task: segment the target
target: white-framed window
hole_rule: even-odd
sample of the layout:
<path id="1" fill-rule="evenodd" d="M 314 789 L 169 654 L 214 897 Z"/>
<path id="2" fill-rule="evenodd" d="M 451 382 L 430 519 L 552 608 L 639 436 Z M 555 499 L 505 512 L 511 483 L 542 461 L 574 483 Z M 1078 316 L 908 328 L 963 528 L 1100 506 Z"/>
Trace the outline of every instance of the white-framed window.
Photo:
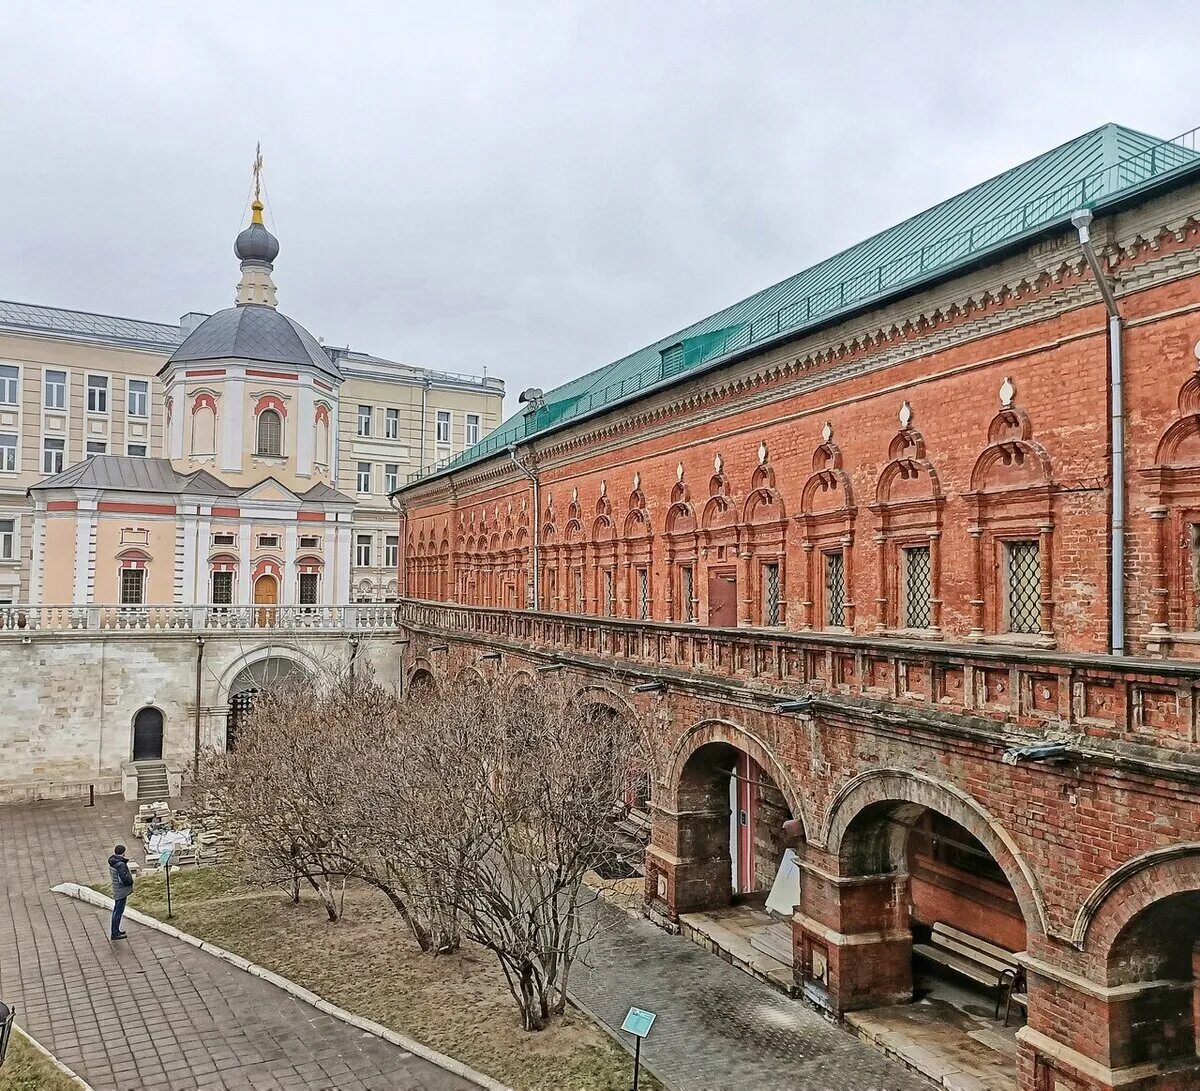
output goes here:
<path id="1" fill-rule="evenodd" d="M 465 420 L 465 444 L 469 447 L 478 443 L 480 439 L 481 419 L 479 414 L 471 413 L 467 413 Z"/>
<path id="2" fill-rule="evenodd" d="M 147 444 L 128 443 L 127 446 L 127 455 L 131 457 L 147 457 Z"/>
<path id="3" fill-rule="evenodd" d="M 44 374 L 43 404 L 45 408 L 61 410 L 66 408 L 67 388 L 67 372 L 58 370 L 46 370 Z"/>
<path id="4" fill-rule="evenodd" d="M 87 398 L 86 402 L 87 412 L 97 414 L 108 414 L 108 392 L 109 380 L 107 376 L 88 374 L 87 379 Z"/>
<path id="5" fill-rule="evenodd" d="M 0 365 L 0 404 L 15 405 L 19 403 L 19 368 L 14 365 Z"/>
<path id="6" fill-rule="evenodd" d="M 0 472 L 15 472 L 17 464 L 18 438 L 17 433 L 0 433 Z"/>
<path id="7" fill-rule="evenodd" d="M 398 481 L 399 469 L 398 464 L 385 464 L 384 483 L 384 492 L 388 494 L 395 492 L 398 487 Z"/>
<path id="8" fill-rule="evenodd" d="M 148 402 L 149 384 L 148 380 L 129 379 L 127 386 L 127 412 L 130 417 L 144 418 L 148 416 Z"/>
<path id="9" fill-rule="evenodd" d="M 399 540 L 398 535 L 387 535 L 385 539 L 384 566 L 390 568 L 396 568 L 398 565 L 398 546 Z"/>
<path id="10" fill-rule="evenodd" d="M 385 439 L 395 440 L 399 438 L 399 423 L 400 413 L 399 409 L 393 408 L 387 408 L 385 416 Z"/>
<path id="11" fill-rule="evenodd" d="M 371 491 L 371 463 L 367 462 L 358 462 L 357 467 L 356 484 L 357 492 L 361 494 L 369 494 Z"/>
<path id="12" fill-rule="evenodd" d="M 145 582 L 145 570 L 136 568 L 124 568 L 120 572 L 119 605 L 140 605 L 144 604 Z"/>
<path id="13" fill-rule="evenodd" d="M 439 444 L 448 445 L 451 440 L 451 414 L 449 410 L 438 410 L 436 414 L 436 442 Z"/>
<path id="14" fill-rule="evenodd" d="M 280 540 L 278 535 L 272 534 L 262 534 L 258 536 L 258 546 L 261 548 L 279 548 Z"/>
<path id="15" fill-rule="evenodd" d="M 278 457 L 282 455 L 282 419 L 278 411 L 269 408 L 262 410 L 259 414 L 257 424 L 257 434 L 256 453 L 263 456 Z"/>
<path id="16" fill-rule="evenodd" d="M 304 535 L 299 537 L 299 547 L 305 549 L 319 549 L 321 545 L 321 540 L 319 536 L 314 536 Z"/>
<path id="17" fill-rule="evenodd" d="M 210 600 L 213 605 L 233 605 L 233 581 L 234 573 L 230 571 L 214 571 L 211 575 L 211 596 Z"/>
<path id="18" fill-rule="evenodd" d="M 360 534 L 356 536 L 355 561 L 356 565 L 362 567 L 367 567 L 371 566 L 372 538 L 370 534 Z"/>
<path id="19" fill-rule="evenodd" d="M 65 440 L 50 438 L 43 438 L 43 474 L 48 475 L 62 473 L 64 466 Z"/>
<path id="20" fill-rule="evenodd" d="M 107 454 L 107 442 L 99 440 L 87 440 L 86 445 L 85 452 L 87 456 L 102 455 Z"/>
<path id="21" fill-rule="evenodd" d="M 16 524 L 13 518 L 0 519 L 0 560 L 14 560 L 17 554 L 16 543 Z"/>
<path id="22" fill-rule="evenodd" d="M 235 546 L 236 542 L 236 534 L 228 532 L 218 532 L 213 534 L 213 546 Z"/>
<path id="23" fill-rule="evenodd" d="M 316 605 L 318 601 L 318 585 L 319 577 L 317 573 L 301 573 L 299 579 L 299 605 Z"/>
<path id="24" fill-rule="evenodd" d="M 364 405 L 360 404 L 358 407 L 357 422 L 357 434 L 363 437 L 367 437 L 371 436 L 372 426 L 373 407 L 369 405 Z"/>

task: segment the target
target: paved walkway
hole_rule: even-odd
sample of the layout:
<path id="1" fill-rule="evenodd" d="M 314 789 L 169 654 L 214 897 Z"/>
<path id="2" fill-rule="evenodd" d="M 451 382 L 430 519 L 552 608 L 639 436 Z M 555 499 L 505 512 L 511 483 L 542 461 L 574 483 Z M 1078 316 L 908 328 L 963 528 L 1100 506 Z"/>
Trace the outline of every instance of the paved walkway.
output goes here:
<path id="1" fill-rule="evenodd" d="M 0 921 L 0 998 L 18 1009 L 18 1023 L 97 1089 L 187 1091 L 194 1089 L 336 1089 L 340 1091 L 464 1091 L 475 1086 L 389 1043 L 341 1023 L 255 977 L 185 943 L 130 923 L 130 941 L 113 944 L 107 938 L 108 913 L 48 891 L 64 879 L 93 884 L 107 880 L 106 858 L 114 843 L 130 841 L 131 807 L 107 797 L 90 809 L 74 803 L 0 808 L 0 893 L 8 911 Z"/>
<path id="2" fill-rule="evenodd" d="M 681 937 L 669 935 L 644 920 L 635 919 L 601 903 L 602 931 L 589 945 L 585 963 L 572 969 L 572 992 L 610 1027 L 618 1028 L 631 1005 L 655 1011 L 658 1016 L 642 1053 L 657 1073 L 678 1091 L 909 1091 L 930 1091 L 932 1084 L 831 1023 L 799 1001 L 788 998 Z"/>

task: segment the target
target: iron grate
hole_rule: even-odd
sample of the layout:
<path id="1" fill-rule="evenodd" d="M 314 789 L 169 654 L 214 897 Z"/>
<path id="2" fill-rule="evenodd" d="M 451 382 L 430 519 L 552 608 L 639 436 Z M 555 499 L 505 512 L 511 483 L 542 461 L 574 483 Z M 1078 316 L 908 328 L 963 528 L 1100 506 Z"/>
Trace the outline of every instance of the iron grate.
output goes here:
<path id="1" fill-rule="evenodd" d="M 905 608 L 904 625 L 908 628 L 928 628 L 930 624 L 931 610 L 931 563 L 929 546 L 905 548 Z"/>
<path id="2" fill-rule="evenodd" d="M 639 619 L 644 620 L 649 619 L 649 574 L 647 569 L 643 568 L 638 570 L 638 585 Z"/>
<path id="3" fill-rule="evenodd" d="M 1040 611 L 1040 563 L 1038 542 L 1034 541 L 1008 542 L 1005 547 L 1009 632 L 1034 635 L 1040 631 L 1039 617 Z"/>
<path id="4" fill-rule="evenodd" d="M 780 624 L 780 603 L 781 599 L 780 578 L 779 564 L 768 564 L 764 566 L 765 583 L 764 606 L 764 624 L 774 626 Z"/>
<path id="5" fill-rule="evenodd" d="M 840 627 L 845 625 L 845 597 L 844 558 L 842 552 L 838 551 L 825 554 L 826 623 L 830 627 Z"/>

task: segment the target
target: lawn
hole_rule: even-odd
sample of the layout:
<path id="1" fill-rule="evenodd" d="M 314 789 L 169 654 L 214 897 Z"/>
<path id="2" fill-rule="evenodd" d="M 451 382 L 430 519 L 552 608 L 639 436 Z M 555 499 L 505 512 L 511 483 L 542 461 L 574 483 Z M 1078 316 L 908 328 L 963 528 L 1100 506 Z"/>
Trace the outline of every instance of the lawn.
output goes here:
<path id="1" fill-rule="evenodd" d="M 13 1031 L 4 1065 L 0 1065 L 0 1091 L 77 1091 L 78 1085 L 64 1075 L 20 1034 Z"/>
<path id="2" fill-rule="evenodd" d="M 275 971 L 348 1010 L 379 1022 L 521 1091 L 628 1091 L 631 1066 L 629 1056 L 582 1014 L 574 1012 L 541 1033 L 523 1032 L 494 956 L 467 943 L 459 953 L 435 958 L 420 952 L 399 917 L 383 897 L 367 887 L 351 886 L 346 889 L 344 919 L 330 924 L 316 899 L 306 897 L 296 906 L 281 893 L 244 886 L 232 868 L 172 870 L 173 925 Z M 166 920 L 165 885 L 159 876 L 140 877 L 129 905 Z M 645 1076 L 641 1085 L 655 1091 L 661 1086 Z"/>

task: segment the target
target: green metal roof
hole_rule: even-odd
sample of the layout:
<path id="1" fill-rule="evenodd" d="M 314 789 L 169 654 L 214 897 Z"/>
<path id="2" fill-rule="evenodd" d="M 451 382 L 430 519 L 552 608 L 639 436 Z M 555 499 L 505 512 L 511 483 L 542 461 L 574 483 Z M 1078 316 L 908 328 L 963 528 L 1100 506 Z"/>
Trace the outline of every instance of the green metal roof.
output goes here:
<path id="1" fill-rule="evenodd" d="M 685 329 L 547 392 L 544 407 L 517 413 L 464 453 L 409 475 L 409 484 L 471 463 L 569 421 L 598 412 L 705 365 L 831 321 L 923 283 L 941 278 L 994 252 L 1065 222 L 1078 207 L 1102 208 L 1162 183 L 1166 177 L 1200 165 L 1196 130 L 1167 141 L 1115 124 L 1107 124 L 1012 168 Z"/>

